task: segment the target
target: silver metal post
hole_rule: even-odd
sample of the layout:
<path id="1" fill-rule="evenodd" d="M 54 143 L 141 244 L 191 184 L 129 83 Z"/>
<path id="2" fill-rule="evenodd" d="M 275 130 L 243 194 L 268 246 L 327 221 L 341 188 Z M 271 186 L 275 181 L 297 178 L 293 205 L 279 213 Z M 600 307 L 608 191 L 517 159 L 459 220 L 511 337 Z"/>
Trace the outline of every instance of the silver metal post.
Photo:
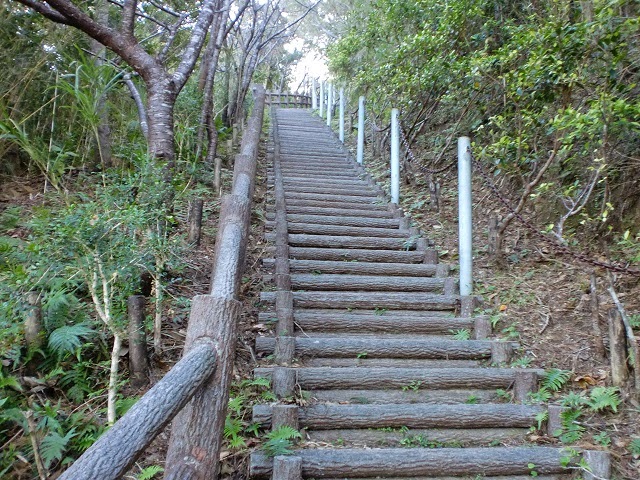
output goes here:
<path id="1" fill-rule="evenodd" d="M 339 137 L 340 141 L 344 143 L 345 131 L 345 121 L 344 88 L 340 88 L 339 95 Z"/>
<path id="2" fill-rule="evenodd" d="M 327 88 L 327 126 L 331 126 L 332 107 L 333 103 L 333 85 L 330 83 L 328 83 Z"/>
<path id="3" fill-rule="evenodd" d="M 391 110 L 391 202 L 399 205 L 399 193 L 400 173 L 399 169 L 400 163 L 400 146 L 399 123 L 399 110 L 395 108 Z"/>
<path id="4" fill-rule="evenodd" d="M 314 79 L 313 77 L 311 90 L 312 102 L 312 110 L 316 110 L 318 106 L 317 103 L 317 91 L 316 93 L 317 85 L 315 77 Z"/>
<path id="5" fill-rule="evenodd" d="M 470 144 L 470 137 L 460 137 L 458 140 L 458 180 L 459 190 L 458 194 L 459 204 L 459 250 L 460 272 L 460 296 L 470 296 L 472 292 L 472 201 L 471 175 L 472 167 L 471 163 Z"/>
<path id="6" fill-rule="evenodd" d="M 320 101 L 319 108 L 319 114 L 320 118 L 323 118 L 324 102 L 324 82 L 320 81 L 320 94 L 319 103 Z"/>
<path id="7" fill-rule="evenodd" d="M 365 124 L 365 97 L 360 95 L 359 100 L 358 118 L 357 149 L 357 162 L 361 165 L 363 162 L 365 130 L 364 132 Z"/>

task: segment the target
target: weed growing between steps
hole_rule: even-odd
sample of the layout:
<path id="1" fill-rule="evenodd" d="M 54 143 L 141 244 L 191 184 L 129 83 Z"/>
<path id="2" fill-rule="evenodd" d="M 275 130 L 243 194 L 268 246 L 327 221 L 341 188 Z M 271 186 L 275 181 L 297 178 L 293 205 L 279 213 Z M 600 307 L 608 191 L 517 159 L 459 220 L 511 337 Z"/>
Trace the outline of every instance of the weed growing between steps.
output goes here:
<path id="1" fill-rule="evenodd" d="M 589 293 L 591 268 L 554 255 L 541 246 L 516 224 L 510 228 L 506 244 L 506 266 L 500 270 L 491 262 L 487 250 L 488 219 L 491 214 L 502 209 L 479 179 L 475 177 L 473 186 L 474 210 L 474 292 L 484 298 L 484 304 L 479 312 L 490 316 L 494 334 L 501 339 L 520 342 L 521 350 L 509 366 L 516 368 L 543 368 L 548 372 L 542 389 L 533 394 L 531 402 L 549 402 L 568 406 L 559 438 L 538 431 L 528 436 L 531 443 L 542 445 L 564 444 L 586 449 L 604 449 L 611 452 L 615 479 L 636 479 L 640 477 L 640 406 L 632 397 L 611 387 L 609 360 L 598 355 L 592 326 Z M 441 188 L 440 213 L 429 210 L 429 189 L 424 179 L 418 178 L 415 186 L 401 184 L 401 206 L 428 237 L 434 240 L 441 262 L 450 263 L 455 271 L 458 259 L 457 246 L 457 171 L 453 169 L 439 177 Z M 636 328 L 640 327 L 640 294 L 637 282 L 628 282 L 621 296 Z M 388 153 L 384 159 L 372 159 L 367 145 L 364 164 L 382 187 L 389 191 Z M 601 323 L 606 338 L 606 319 L 603 325 L 604 312 L 614 305 L 602 287 L 599 296 Z M 511 393 L 503 390 L 495 392 L 504 401 L 511 401 Z M 347 135 L 348 142 L 354 142 L 355 135 Z M 624 245 L 615 247 L 623 254 Z"/>

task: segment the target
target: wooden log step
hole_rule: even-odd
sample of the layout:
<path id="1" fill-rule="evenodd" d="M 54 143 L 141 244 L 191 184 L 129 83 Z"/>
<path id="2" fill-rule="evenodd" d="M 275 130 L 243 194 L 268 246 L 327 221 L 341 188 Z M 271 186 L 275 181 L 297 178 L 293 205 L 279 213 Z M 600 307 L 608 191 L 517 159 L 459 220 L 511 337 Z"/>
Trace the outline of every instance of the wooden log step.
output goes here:
<path id="1" fill-rule="evenodd" d="M 304 188 L 312 186 L 314 187 L 323 188 L 326 186 L 337 189 L 346 189 L 363 190 L 371 187 L 367 181 L 358 176 L 351 180 L 341 180 L 335 179 L 329 183 L 319 182 L 311 182 L 306 178 L 296 177 L 291 175 L 283 179 L 283 185 L 287 188 L 295 187 L 296 188 Z M 267 177 L 267 187 L 273 187 L 274 183 L 272 177 Z"/>
<path id="2" fill-rule="evenodd" d="M 359 293 L 353 292 L 330 291 L 326 292 L 293 292 L 294 307 L 303 308 L 332 308 L 337 309 L 378 308 L 382 310 L 404 309 L 423 310 L 453 310 L 459 305 L 459 296 L 451 295 L 442 295 L 427 293 L 381 292 L 363 292 Z M 269 305 L 275 305 L 276 292 L 261 292 L 260 301 Z"/>
<path id="3" fill-rule="evenodd" d="M 283 182 L 285 186 L 290 185 L 297 185 L 330 186 L 333 188 L 345 188 L 349 187 L 360 188 L 369 186 L 368 182 L 359 176 L 355 176 L 351 179 L 333 179 L 325 183 L 316 181 L 307 177 L 299 175 L 290 174 L 283 178 Z M 273 181 L 275 178 L 267 176 L 267 181 Z"/>
<path id="4" fill-rule="evenodd" d="M 498 476 L 488 476 L 482 475 L 457 477 L 447 476 L 417 476 L 413 475 L 410 477 L 393 477 L 385 476 L 383 480 L 532 480 L 531 475 L 520 475 Z M 534 480 L 575 480 L 575 476 L 571 474 L 559 474 L 555 475 L 538 475 Z M 344 476 L 339 478 L 330 478 L 322 477 L 322 480 L 362 480 L 362 477 L 357 478 L 349 476 L 344 478 Z"/>
<path id="5" fill-rule="evenodd" d="M 288 222 L 287 226 L 289 233 L 295 233 L 319 235 L 321 234 L 328 235 L 357 236 L 396 238 L 409 238 L 411 235 L 408 230 L 401 230 L 397 228 L 382 228 L 360 227 L 337 225 L 327 225 L 312 223 L 298 223 Z"/>
<path id="6" fill-rule="evenodd" d="M 322 310 L 295 309 L 294 314 L 294 321 L 304 331 L 310 332 L 325 331 L 339 333 L 355 333 L 359 332 L 380 333 L 433 334 L 440 334 L 465 329 L 472 330 L 474 326 L 474 319 L 436 315 L 430 315 L 417 311 L 410 314 L 399 314 L 394 311 L 382 312 L 377 313 L 373 310 L 346 312 Z M 258 319 L 262 323 L 268 323 L 274 319 L 274 313 L 268 312 L 261 312 Z"/>
<path id="7" fill-rule="evenodd" d="M 294 260 L 289 260 L 289 268 L 292 273 L 311 272 L 325 274 L 339 274 L 370 275 L 393 276 L 408 276 L 433 277 L 436 273 L 437 265 L 427 264 L 387 263 L 361 262 L 333 261 L 311 260 Z M 263 266 L 268 269 L 273 269 L 275 264 L 275 259 L 271 258 L 265 258 L 262 262 Z"/>
<path id="8" fill-rule="evenodd" d="M 314 390 L 309 393 L 312 401 L 319 403 L 354 404 L 363 405 L 376 404 L 467 404 L 471 401 L 481 403 L 500 402 L 495 389 L 486 390 L 469 388 L 465 389 L 430 390 L 415 388 L 413 383 L 412 388 L 388 390 Z"/>
<path id="9" fill-rule="evenodd" d="M 285 190 L 285 197 L 287 201 L 294 200 L 316 200 L 334 203 L 352 203 L 375 204 L 381 204 L 381 198 L 374 194 L 369 196 L 357 195 L 352 195 L 349 193 L 345 192 L 337 194 L 323 194 L 300 192 L 294 192 Z"/>
<path id="10" fill-rule="evenodd" d="M 393 213 L 389 211 L 376 210 L 349 209 L 329 207 L 308 207 L 291 205 L 287 205 L 287 215 L 294 214 L 298 214 L 306 216 L 309 215 L 337 217 L 343 215 L 351 217 L 364 217 L 373 219 L 377 218 L 384 219 L 389 219 L 398 220 L 393 217 Z M 271 205 L 267 207 L 267 214 L 274 212 L 274 208 Z"/>
<path id="11" fill-rule="evenodd" d="M 312 405 L 298 408 L 298 416 L 301 427 L 317 430 L 328 430 L 341 428 L 358 429 L 391 427 L 468 429 L 497 427 L 528 428 L 536 423 L 536 416 L 546 411 L 543 407 L 528 405 L 504 404 L 438 405 L 423 404 L 359 405 L 341 405 Z M 253 410 L 253 421 L 270 428 L 272 407 L 268 405 L 254 405 Z"/>
<path id="12" fill-rule="evenodd" d="M 284 179 L 297 179 L 295 180 L 303 179 L 310 184 L 315 184 L 338 185 L 338 182 L 344 184 L 354 184 L 359 185 L 359 179 L 356 175 L 352 175 L 335 177 L 331 175 L 326 175 L 318 173 L 317 174 L 309 173 L 308 174 L 292 172 L 287 173 L 282 175 Z"/>
<path id="13" fill-rule="evenodd" d="M 424 252 L 420 251 L 388 250 L 362 249 L 317 248 L 311 247 L 294 247 L 289 248 L 291 259 L 310 260 L 347 261 L 380 262 L 383 263 L 422 263 L 424 259 Z M 275 247 L 267 247 L 264 252 L 273 256 L 275 252 Z"/>
<path id="14" fill-rule="evenodd" d="M 358 173 L 353 169 L 347 167 L 343 168 L 336 167 L 332 168 L 328 166 L 324 167 L 318 166 L 314 168 L 308 167 L 303 167 L 295 166 L 287 167 L 283 165 L 282 171 L 283 177 L 293 176 L 314 177 L 324 177 L 330 179 L 337 178 L 350 179 L 357 178 Z"/>
<path id="15" fill-rule="evenodd" d="M 388 208 L 386 203 L 367 203 L 351 202 L 345 199 L 340 201 L 310 200 L 290 198 L 286 199 L 287 211 L 294 213 L 289 207 L 293 206 L 304 207 L 319 207 L 326 208 L 355 209 L 363 211 L 379 211 L 388 212 Z"/>
<path id="16" fill-rule="evenodd" d="M 411 237 L 405 239 L 397 238 L 363 237 L 334 235 L 317 235 L 295 234 L 289 234 L 288 238 L 290 246 L 311 247 L 343 249 L 379 249 L 392 250 L 394 249 L 407 251 L 415 249 L 416 243 L 416 239 Z M 268 233 L 265 238 L 269 239 Z"/>
<path id="17" fill-rule="evenodd" d="M 312 449 L 296 450 L 295 455 L 302 458 L 302 473 L 304 478 L 350 477 L 367 478 L 398 476 L 402 477 L 447 475 L 452 476 L 494 476 L 505 475 L 512 479 L 514 475 L 530 475 L 531 471 L 530 464 L 535 465 L 536 474 L 545 474 L 570 473 L 569 467 L 563 467 L 562 459 L 567 456 L 565 449 L 544 447 L 490 447 L 486 448 L 444 448 L 436 449 L 422 448 L 408 449 L 404 448 L 386 449 Z M 267 478 L 271 473 L 273 459 L 264 454 L 255 452 L 250 457 L 250 475 L 256 478 Z"/>
<path id="18" fill-rule="evenodd" d="M 305 390 L 321 389 L 326 390 L 345 390 L 357 388 L 366 390 L 377 389 L 399 390 L 404 389 L 429 390 L 464 389 L 470 388 L 479 389 L 508 389 L 514 384 L 517 371 L 530 371 L 540 375 L 544 374 L 544 370 L 528 369 L 488 368 L 445 368 L 441 369 L 385 368 L 367 368 L 365 373 L 362 368 L 330 368 L 324 367 L 312 368 L 295 368 L 299 386 Z M 254 368 L 254 376 L 259 377 L 270 377 L 272 368 L 268 367 Z"/>
<path id="19" fill-rule="evenodd" d="M 469 368 L 481 366 L 481 361 L 471 360 L 448 360 L 414 359 L 381 358 L 305 358 L 302 364 L 306 367 L 327 367 L 340 368 L 349 367 L 372 368 Z"/>
<path id="20" fill-rule="evenodd" d="M 341 274 L 291 274 L 292 289 L 303 290 L 344 290 L 367 291 L 436 292 L 442 292 L 445 282 L 444 278 L 421 277 L 379 276 L 351 275 Z"/>
<path id="21" fill-rule="evenodd" d="M 366 218 L 354 216 L 342 216 L 312 215 L 287 214 L 287 221 L 292 223 L 305 224 L 314 224 L 359 227 L 393 229 L 399 229 L 400 219 L 394 218 Z M 267 214 L 266 219 L 273 221 L 273 215 Z"/>
<path id="22" fill-rule="evenodd" d="M 371 197 L 376 197 L 379 193 L 371 187 L 365 187 L 358 189 L 336 188 L 329 186 L 305 185 L 306 186 L 294 185 L 287 186 L 286 191 L 288 193 L 308 193 L 334 195 L 345 195 Z"/>
<path id="23" fill-rule="evenodd" d="M 498 443 L 520 441 L 524 440 L 530 429 L 524 428 L 489 428 L 467 429 L 427 429 L 401 428 L 380 430 L 372 428 L 366 429 L 306 430 L 305 434 L 307 441 L 319 443 L 327 443 L 341 446 L 378 448 L 383 447 L 398 447 L 413 448 L 422 446 L 431 448 L 472 446 L 474 447 L 494 445 Z"/>
<path id="24" fill-rule="evenodd" d="M 490 358 L 492 341 L 465 340 L 435 340 L 384 338 L 351 338 L 295 337 L 295 356 L 303 356 L 330 358 L 355 358 L 360 355 L 369 358 L 438 359 L 458 359 L 465 360 L 474 359 L 478 360 Z M 276 339 L 272 337 L 256 337 L 255 348 L 257 353 L 268 354 L 275 353 Z"/>

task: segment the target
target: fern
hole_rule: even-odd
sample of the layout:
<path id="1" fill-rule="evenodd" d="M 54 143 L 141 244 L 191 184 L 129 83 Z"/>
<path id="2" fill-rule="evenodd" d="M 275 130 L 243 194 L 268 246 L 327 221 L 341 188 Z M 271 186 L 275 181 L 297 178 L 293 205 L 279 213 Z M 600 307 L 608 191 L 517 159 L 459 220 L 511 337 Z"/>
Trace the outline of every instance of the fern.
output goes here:
<path id="1" fill-rule="evenodd" d="M 273 457 L 280 455 L 288 455 L 292 453 L 293 441 L 302 438 L 301 432 L 289 426 L 282 426 L 266 434 L 268 439 L 263 445 L 263 449 L 268 456 Z"/>
<path id="2" fill-rule="evenodd" d="M 150 480 L 154 478 L 158 474 L 164 472 L 164 468 L 160 466 L 156 465 L 146 466 L 137 476 L 136 479 L 139 480 Z"/>
<path id="3" fill-rule="evenodd" d="M 629 450 L 633 457 L 636 458 L 640 458 L 640 438 L 638 437 L 637 437 L 632 439 L 629 445 Z"/>
<path id="4" fill-rule="evenodd" d="M 538 391 L 539 392 L 529 393 L 529 398 L 531 402 L 536 403 L 545 403 L 549 401 L 552 395 L 550 391 L 545 387 L 541 387 Z"/>
<path id="5" fill-rule="evenodd" d="M 72 353 L 82 346 L 83 341 L 93 336 L 95 332 L 88 326 L 84 324 L 77 324 L 75 325 L 68 325 L 57 328 L 49 335 L 48 344 L 49 349 L 60 357 L 67 353 Z"/>
<path id="6" fill-rule="evenodd" d="M 560 441 L 564 443 L 572 443 L 578 441 L 583 436 L 585 428 L 576 422 L 582 414 L 581 410 L 577 409 L 568 409 L 561 412 L 560 417 L 562 422 L 563 428 L 561 432 L 553 432 L 554 434 L 559 433 Z"/>
<path id="7" fill-rule="evenodd" d="M 541 383 L 542 387 L 543 387 L 552 392 L 556 392 L 560 390 L 568 381 L 570 379 L 571 373 L 570 371 L 553 368 L 545 372 Z"/>
<path id="8" fill-rule="evenodd" d="M 453 335 L 453 339 L 465 341 L 470 339 L 471 334 L 470 330 L 466 329 L 460 329 L 456 330 L 450 330 L 450 333 Z"/>
<path id="9" fill-rule="evenodd" d="M 593 410 L 597 412 L 603 411 L 610 408 L 614 413 L 617 413 L 617 409 L 621 402 L 618 392 L 618 387 L 596 387 L 591 390 L 589 397 L 584 403 Z"/>
<path id="10" fill-rule="evenodd" d="M 586 400 L 583 394 L 574 392 L 571 392 L 562 399 L 561 404 L 563 407 L 567 407 L 577 409 L 584 405 Z"/>
<path id="11" fill-rule="evenodd" d="M 74 427 L 65 434 L 65 437 L 54 431 L 50 431 L 43 439 L 40 444 L 40 454 L 44 463 L 46 468 L 49 469 L 51 465 L 54 461 L 61 461 L 67 449 L 67 446 L 70 440 L 77 435 Z"/>

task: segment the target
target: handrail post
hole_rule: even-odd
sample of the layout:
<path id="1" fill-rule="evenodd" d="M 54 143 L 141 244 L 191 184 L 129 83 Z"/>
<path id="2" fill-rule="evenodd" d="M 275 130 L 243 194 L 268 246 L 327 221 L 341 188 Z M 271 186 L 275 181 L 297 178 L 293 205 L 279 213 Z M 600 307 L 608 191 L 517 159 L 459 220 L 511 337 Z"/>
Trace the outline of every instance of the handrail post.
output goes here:
<path id="1" fill-rule="evenodd" d="M 312 83 L 311 93 L 312 99 L 312 109 L 315 110 L 317 109 L 317 98 L 316 87 L 317 87 L 315 78 L 313 78 Z"/>
<path id="2" fill-rule="evenodd" d="M 391 112 L 391 202 L 397 205 L 399 202 L 400 164 L 399 160 L 400 156 L 400 146 L 399 123 L 399 110 L 395 107 Z"/>
<path id="3" fill-rule="evenodd" d="M 344 143 L 345 131 L 345 115 L 344 108 L 345 110 L 344 93 L 344 88 L 340 88 L 339 93 L 339 137 L 340 141 Z"/>
<path id="4" fill-rule="evenodd" d="M 365 124 L 365 99 L 364 95 L 359 97 L 358 120 L 357 155 L 357 161 L 359 164 L 363 164 L 365 131 L 364 132 Z"/>
<path id="5" fill-rule="evenodd" d="M 333 85 L 330 83 L 328 83 L 327 88 L 327 118 L 326 122 L 329 127 L 331 127 L 332 106 L 333 102 Z"/>
<path id="6" fill-rule="evenodd" d="M 471 174 L 472 170 L 470 148 L 470 137 L 460 137 L 458 140 L 458 187 L 459 191 L 458 195 L 459 205 L 459 251 L 460 273 L 460 296 L 470 296 L 472 293 L 472 197 Z"/>
<path id="7" fill-rule="evenodd" d="M 319 108 L 319 114 L 320 118 L 324 118 L 324 98 L 325 94 L 324 89 L 324 83 L 322 80 L 320 83 L 320 87 Z"/>

